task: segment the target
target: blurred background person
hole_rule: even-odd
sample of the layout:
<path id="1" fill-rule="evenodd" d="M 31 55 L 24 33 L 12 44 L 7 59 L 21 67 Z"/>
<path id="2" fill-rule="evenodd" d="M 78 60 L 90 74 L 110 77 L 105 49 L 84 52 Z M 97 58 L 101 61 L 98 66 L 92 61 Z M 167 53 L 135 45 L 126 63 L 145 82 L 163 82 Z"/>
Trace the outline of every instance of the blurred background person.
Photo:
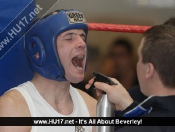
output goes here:
<path id="1" fill-rule="evenodd" d="M 128 39 L 124 38 L 120 38 L 115 40 L 114 41 L 111 45 L 107 58 L 108 59 L 105 59 L 103 66 L 101 70 L 102 73 L 108 76 L 110 76 L 117 79 L 126 89 L 128 89 L 136 85 L 138 85 L 138 82 L 136 73 L 134 57 L 133 50 L 133 46 L 131 42 Z"/>

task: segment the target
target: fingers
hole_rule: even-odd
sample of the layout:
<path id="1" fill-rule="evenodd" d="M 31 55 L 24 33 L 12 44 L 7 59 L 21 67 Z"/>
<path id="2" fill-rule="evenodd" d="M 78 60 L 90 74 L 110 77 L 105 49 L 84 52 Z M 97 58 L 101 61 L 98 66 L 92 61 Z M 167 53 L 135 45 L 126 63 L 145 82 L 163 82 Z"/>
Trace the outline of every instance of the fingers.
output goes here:
<path id="1" fill-rule="evenodd" d="M 106 92 L 107 96 L 108 94 L 108 99 L 113 103 L 117 105 L 117 107 L 115 108 L 123 110 L 129 106 L 133 101 L 133 100 L 130 96 L 129 94 L 119 81 L 114 78 L 109 78 L 117 85 L 111 85 L 101 82 L 95 82 L 94 85 L 96 89 L 97 96 L 100 96 L 102 93 L 102 91 Z M 92 84 L 93 84 L 94 80 L 94 78 L 92 78 L 85 87 L 87 88 L 85 89 L 89 89 Z"/>
<path id="2" fill-rule="evenodd" d="M 117 80 L 114 78 L 109 77 L 114 83 L 119 84 L 118 80 Z"/>
<path id="3" fill-rule="evenodd" d="M 88 84 L 85 85 L 85 88 L 88 89 L 89 89 L 92 84 L 93 84 L 94 80 L 94 78 L 90 79 L 92 80 L 89 80 Z"/>
<path id="4" fill-rule="evenodd" d="M 96 88 L 105 92 L 108 93 L 111 86 L 105 83 L 101 82 L 95 82 L 94 85 Z"/>
<path id="5" fill-rule="evenodd" d="M 107 93 L 109 93 L 113 88 L 114 87 L 116 86 L 121 84 L 114 78 L 109 78 L 116 84 L 118 85 L 115 85 L 111 85 L 101 82 L 95 82 L 94 85 L 95 87 Z"/>
<path id="6" fill-rule="evenodd" d="M 96 92 L 97 96 L 101 96 L 102 92 L 101 90 L 97 89 L 96 88 Z"/>
<path id="7" fill-rule="evenodd" d="M 112 89 L 108 88 L 113 86 L 114 85 L 109 85 L 105 83 L 101 82 L 95 82 L 94 85 L 96 89 L 97 87 L 96 92 L 98 97 L 99 96 L 101 95 L 101 90 L 107 93 Z M 94 78 L 93 78 L 89 80 L 88 84 L 85 85 L 85 88 L 88 89 L 89 89 L 92 84 L 93 84 L 94 80 Z M 118 84 L 119 83 L 116 79 L 112 78 L 110 78 L 114 83 Z"/>
<path id="8" fill-rule="evenodd" d="M 89 89 L 92 84 L 93 84 L 94 80 L 94 78 L 93 78 L 89 80 L 88 84 L 85 85 L 85 88 L 88 89 Z M 100 96 L 102 92 L 101 90 L 95 88 L 96 90 L 97 97 L 98 96 Z"/>

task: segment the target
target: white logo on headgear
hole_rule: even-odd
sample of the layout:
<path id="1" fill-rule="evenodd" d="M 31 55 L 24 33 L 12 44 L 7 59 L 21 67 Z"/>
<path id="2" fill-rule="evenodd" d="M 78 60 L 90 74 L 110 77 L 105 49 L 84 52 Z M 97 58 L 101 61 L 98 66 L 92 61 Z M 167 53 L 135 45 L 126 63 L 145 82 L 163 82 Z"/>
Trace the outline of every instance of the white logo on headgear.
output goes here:
<path id="1" fill-rule="evenodd" d="M 86 23 L 86 22 L 85 18 L 82 13 L 78 12 L 74 12 L 76 11 L 72 12 L 66 12 L 68 19 L 70 24 L 77 23 Z"/>

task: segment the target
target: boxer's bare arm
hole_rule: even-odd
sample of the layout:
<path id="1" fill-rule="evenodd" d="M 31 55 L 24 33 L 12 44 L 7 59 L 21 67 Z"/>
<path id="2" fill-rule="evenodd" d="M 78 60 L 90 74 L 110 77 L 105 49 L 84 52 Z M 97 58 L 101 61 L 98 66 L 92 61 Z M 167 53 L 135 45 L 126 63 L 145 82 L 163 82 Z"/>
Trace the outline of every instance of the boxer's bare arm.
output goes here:
<path id="1" fill-rule="evenodd" d="M 30 114 L 27 104 L 24 99 L 22 95 L 16 90 L 11 90 L 13 91 L 10 91 L 6 93 L 0 97 L 0 117 L 30 117 Z M 5 132 L 12 132 L 10 131 L 17 132 L 30 132 L 31 130 L 31 126 L 0 126 L 0 131 Z"/>
<path id="2" fill-rule="evenodd" d="M 91 97 L 91 96 L 84 92 L 78 89 L 76 90 L 78 90 L 80 94 L 83 98 L 86 104 L 90 114 L 90 117 L 96 117 L 96 108 L 97 100 Z M 94 132 L 94 126 L 92 129 L 92 132 Z"/>
<path id="3" fill-rule="evenodd" d="M 91 118 L 92 117 L 95 117 L 96 115 L 96 108 L 97 100 L 91 97 L 91 96 L 84 92 L 78 89 L 77 89 L 82 97 L 83 97 L 84 100 L 90 113 Z"/>

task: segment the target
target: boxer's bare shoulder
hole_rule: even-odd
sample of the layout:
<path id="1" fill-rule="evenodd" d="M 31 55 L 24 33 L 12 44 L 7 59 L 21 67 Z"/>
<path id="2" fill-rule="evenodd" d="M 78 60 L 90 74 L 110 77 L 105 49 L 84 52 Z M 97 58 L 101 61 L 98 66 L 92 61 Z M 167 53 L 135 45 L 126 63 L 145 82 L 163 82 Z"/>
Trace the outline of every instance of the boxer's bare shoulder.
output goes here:
<path id="1" fill-rule="evenodd" d="M 30 117 L 30 113 L 26 102 L 25 101 L 25 100 L 21 94 L 16 90 L 11 90 L 0 97 L 0 117 Z M 31 126 L 0 126 L 0 131 L 7 132 L 11 131 L 16 132 L 30 132 L 31 130 Z"/>
<path id="2" fill-rule="evenodd" d="M 30 117 L 30 113 L 28 107 L 28 106 L 24 98 L 21 94 L 21 93 L 16 90 L 11 90 L 0 97 L 0 116 L 3 117 Z"/>

